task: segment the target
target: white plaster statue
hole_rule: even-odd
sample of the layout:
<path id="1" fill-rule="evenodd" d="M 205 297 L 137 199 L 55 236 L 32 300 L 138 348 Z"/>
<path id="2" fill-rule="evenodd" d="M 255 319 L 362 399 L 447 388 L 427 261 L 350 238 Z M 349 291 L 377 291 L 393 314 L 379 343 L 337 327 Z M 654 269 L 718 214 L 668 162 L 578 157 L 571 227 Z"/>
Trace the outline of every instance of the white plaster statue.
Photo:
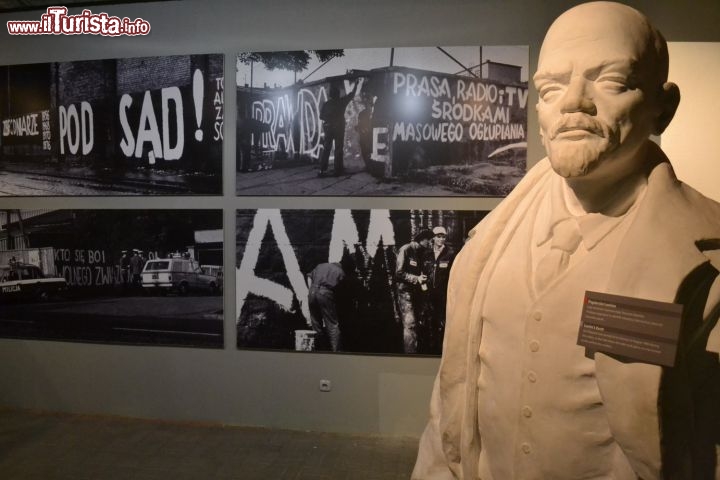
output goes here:
<path id="1" fill-rule="evenodd" d="M 431 418 L 421 440 L 413 479 L 471 479 L 494 480 L 531 479 L 672 479 L 720 479 L 717 457 L 720 429 L 720 327 L 715 328 L 720 311 L 720 283 L 715 266 L 720 266 L 720 206 L 677 180 L 666 156 L 648 137 L 662 132 L 672 119 L 680 98 L 678 86 L 667 82 L 668 59 L 665 41 L 642 14 L 629 7 L 611 2 L 592 2 L 572 8 L 554 21 L 544 40 L 534 81 L 539 93 L 538 112 L 542 137 L 548 156 L 531 169 L 513 192 L 475 230 L 453 265 L 448 293 L 447 321 L 442 360 L 431 400 Z M 676 367 L 662 367 L 600 353 L 590 354 L 576 343 L 585 290 L 685 305 Z"/>

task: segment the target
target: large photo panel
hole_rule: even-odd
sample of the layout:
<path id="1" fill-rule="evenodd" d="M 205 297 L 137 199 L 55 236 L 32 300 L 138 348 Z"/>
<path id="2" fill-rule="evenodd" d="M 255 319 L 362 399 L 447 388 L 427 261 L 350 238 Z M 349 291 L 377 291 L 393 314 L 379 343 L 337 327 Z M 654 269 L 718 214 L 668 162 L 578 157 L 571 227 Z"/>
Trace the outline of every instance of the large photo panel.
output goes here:
<path id="1" fill-rule="evenodd" d="M 115 59 L 5 66 L 0 67 L 0 119 L 2 123 L 0 142 L 0 195 L 33 196 L 62 195 L 222 195 L 222 160 L 224 97 L 224 56 L 219 54 Z"/>
<path id="2" fill-rule="evenodd" d="M 0 337 L 152 345 L 168 345 L 223 348 L 223 230 L 221 210 L 38 210 L 0 210 Z"/>
<path id="3" fill-rule="evenodd" d="M 489 212 L 452 210 L 296 210 L 259 209 L 237 211 L 236 235 L 237 249 L 236 294 L 237 310 L 237 347 L 242 348 L 418 355 L 440 355 L 444 330 L 446 290 L 450 268 L 469 231 Z"/>
<path id="4" fill-rule="evenodd" d="M 526 171 L 527 153 L 528 48 L 523 46 L 390 48 L 253 52 L 240 53 L 237 58 L 237 102 L 237 195 L 369 195 L 476 196 L 505 197 Z"/>

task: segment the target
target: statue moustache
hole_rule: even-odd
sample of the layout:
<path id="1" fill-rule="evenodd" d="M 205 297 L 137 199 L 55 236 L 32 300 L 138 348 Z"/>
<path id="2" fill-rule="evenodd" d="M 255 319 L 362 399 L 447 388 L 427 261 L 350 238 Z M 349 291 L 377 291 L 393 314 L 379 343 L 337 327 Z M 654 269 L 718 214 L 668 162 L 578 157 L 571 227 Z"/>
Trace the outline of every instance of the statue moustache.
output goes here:
<path id="1" fill-rule="evenodd" d="M 576 131 L 581 130 L 589 132 L 603 138 L 609 138 L 609 129 L 600 122 L 593 118 L 581 113 L 575 113 L 563 116 L 550 128 L 549 139 L 554 140 L 561 133 L 569 131 Z"/>
<path id="2" fill-rule="evenodd" d="M 612 150 L 611 140 L 613 136 L 610 128 L 597 120 L 582 113 L 573 113 L 562 117 L 552 125 L 543 140 L 545 146 L 553 168 L 561 176 L 567 178 L 585 175 L 597 164 L 603 154 Z M 555 141 L 562 132 L 584 131 L 596 136 L 596 139 L 559 140 Z"/>

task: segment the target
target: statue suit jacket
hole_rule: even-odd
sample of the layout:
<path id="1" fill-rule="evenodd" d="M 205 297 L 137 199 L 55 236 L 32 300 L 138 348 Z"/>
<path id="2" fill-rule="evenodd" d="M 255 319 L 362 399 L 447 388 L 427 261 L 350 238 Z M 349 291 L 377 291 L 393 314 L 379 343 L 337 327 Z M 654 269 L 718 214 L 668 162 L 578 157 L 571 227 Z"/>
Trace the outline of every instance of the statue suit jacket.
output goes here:
<path id="1" fill-rule="evenodd" d="M 685 304 L 680 344 L 675 368 L 666 368 L 595 353 L 596 377 L 612 433 L 638 476 L 644 480 L 720 479 L 717 457 L 720 443 L 720 327 L 714 329 L 720 312 L 720 281 L 713 265 L 720 266 L 720 205 L 677 180 L 669 162 L 661 150 L 652 143 L 648 160 L 654 165 L 648 179 L 647 193 L 617 252 L 605 293 Z M 493 249 L 502 248 L 507 226 L 525 196 L 532 192 L 553 172 L 547 158 L 534 166 L 508 197 L 471 232 L 471 237 L 454 262 L 448 291 L 447 322 L 440 368 L 435 381 L 430 408 L 430 420 L 422 436 L 413 480 L 476 479 L 481 440 L 478 433 L 476 380 L 479 373 L 478 351 L 482 336 L 481 314 L 487 284 L 479 281 L 483 269 L 491 267 Z"/>

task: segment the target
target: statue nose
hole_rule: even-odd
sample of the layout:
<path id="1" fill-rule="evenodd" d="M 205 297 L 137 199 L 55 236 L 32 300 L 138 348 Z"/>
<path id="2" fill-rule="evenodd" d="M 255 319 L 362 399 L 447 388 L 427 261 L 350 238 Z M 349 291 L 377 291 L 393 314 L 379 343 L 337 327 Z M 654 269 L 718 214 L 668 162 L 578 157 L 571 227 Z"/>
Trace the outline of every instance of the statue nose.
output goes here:
<path id="1" fill-rule="evenodd" d="M 560 109 L 562 113 L 569 113 L 582 112 L 590 115 L 594 115 L 598 112 L 589 90 L 586 79 L 581 77 L 574 77 L 571 80 L 561 99 Z"/>

